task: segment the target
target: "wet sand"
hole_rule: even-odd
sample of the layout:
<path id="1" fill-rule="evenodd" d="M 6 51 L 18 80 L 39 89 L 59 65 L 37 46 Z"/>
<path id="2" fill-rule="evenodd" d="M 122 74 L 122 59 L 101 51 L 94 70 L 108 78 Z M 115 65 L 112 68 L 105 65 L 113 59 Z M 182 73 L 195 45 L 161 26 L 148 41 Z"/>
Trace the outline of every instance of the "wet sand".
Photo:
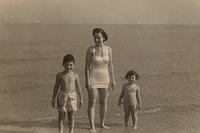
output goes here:
<path id="1" fill-rule="evenodd" d="M 187 132 L 194 133 L 199 133 L 200 131 L 200 126 L 199 128 L 200 120 L 200 106 L 194 105 L 189 105 L 187 106 L 173 106 L 169 108 L 170 107 L 159 107 L 152 109 L 145 110 L 141 111 L 138 115 L 138 129 L 134 130 L 131 125 L 132 123 L 131 118 L 129 122 L 129 127 L 124 127 L 123 118 L 123 114 L 119 114 L 116 116 L 108 116 L 108 117 L 106 124 L 112 128 L 110 129 L 105 129 L 99 128 L 99 124 L 96 120 L 97 133 L 130 133 L 128 132 L 142 133 L 189 133 Z M 3 122 L 0 126 L 0 132 L 3 133 L 53 133 L 58 132 L 57 126 L 57 121 L 56 117 L 52 118 L 47 118 L 43 120 L 20 121 L 11 121 Z M 89 131 L 89 125 L 88 121 L 86 117 L 76 117 L 75 130 L 75 132 L 88 133 Z M 66 130 L 68 130 L 67 126 L 67 122 L 66 120 L 65 129 Z M 95 118 L 98 119 L 98 117 Z"/>

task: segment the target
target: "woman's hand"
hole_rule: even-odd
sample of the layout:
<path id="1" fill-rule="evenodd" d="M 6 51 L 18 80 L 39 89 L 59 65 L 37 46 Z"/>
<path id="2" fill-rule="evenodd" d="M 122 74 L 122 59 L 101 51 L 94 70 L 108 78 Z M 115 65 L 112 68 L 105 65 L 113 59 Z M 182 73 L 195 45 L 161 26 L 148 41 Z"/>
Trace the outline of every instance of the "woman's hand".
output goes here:
<path id="1" fill-rule="evenodd" d="M 114 90 L 115 88 L 116 84 L 115 80 L 114 82 L 112 82 L 111 86 Z"/>
<path id="2" fill-rule="evenodd" d="M 55 108 L 56 102 L 56 100 L 54 99 L 52 99 L 51 104 L 53 108 Z"/>
<path id="3" fill-rule="evenodd" d="M 118 106 L 120 106 L 124 103 L 123 102 L 122 100 L 118 102 Z"/>
<path id="4" fill-rule="evenodd" d="M 114 90 L 116 85 L 116 82 L 114 81 L 110 83 L 110 90 Z"/>

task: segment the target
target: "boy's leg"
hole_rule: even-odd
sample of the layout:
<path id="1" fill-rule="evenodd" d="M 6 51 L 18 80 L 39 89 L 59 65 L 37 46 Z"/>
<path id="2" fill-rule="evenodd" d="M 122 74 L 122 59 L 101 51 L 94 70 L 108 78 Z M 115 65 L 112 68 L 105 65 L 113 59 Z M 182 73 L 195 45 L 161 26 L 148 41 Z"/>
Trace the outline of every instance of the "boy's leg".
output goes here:
<path id="1" fill-rule="evenodd" d="M 133 122 L 133 128 L 136 129 L 137 129 L 137 114 L 135 108 L 135 106 L 131 106 L 130 108 L 131 112 L 131 114 Z"/>
<path id="2" fill-rule="evenodd" d="M 67 113 L 63 112 L 59 111 L 58 113 L 59 113 L 58 125 L 59 133 L 63 133 L 64 127 L 64 121 L 66 114 Z"/>
<path id="3" fill-rule="evenodd" d="M 130 113 L 130 107 L 128 105 L 124 105 L 125 117 L 124 116 L 125 120 L 125 126 L 128 126 L 128 124 Z"/>
<path id="4" fill-rule="evenodd" d="M 100 111 L 100 123 L 102 128 L 104 128 L 109 129 L 110 127 L 105 126 L 105 120 L 107 109 L 107 102 L 109 94 L 108 89 L 106 88 L 99 88 L 99 101 L 100 109 L 99 107 Z"/>
<path id="5" fill-rule="evenodd" d="M 90 130 L 91 132 L 95 132 L 96 131 L 95 126 L 94 120 L 95 112 L 95 106 L 97 97 L 97 93 L 98 93 L 97 89 L 93 88 L 90 88 L 88 91 L 88 116 L 90 123 Z"/>
<path id="6" fill-rule="evenodd" d="M 73 133 L 74 131 L 74 112 L 72 111 L 70 112 L 68 112 L 67 117 L 68 117 L 69 125 L 69 133 Z"/>

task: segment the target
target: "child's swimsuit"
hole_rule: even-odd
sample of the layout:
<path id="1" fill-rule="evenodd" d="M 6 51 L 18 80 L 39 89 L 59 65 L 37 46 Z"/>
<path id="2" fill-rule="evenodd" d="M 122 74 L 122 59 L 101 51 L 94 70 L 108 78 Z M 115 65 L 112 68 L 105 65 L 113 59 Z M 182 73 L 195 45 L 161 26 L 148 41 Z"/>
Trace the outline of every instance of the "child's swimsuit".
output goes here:
<path id="1" fill-rule="evenodd" d="M 135 108 L 137 103 L 136 95 L 136 91 L 138 88 L 138 86 L 134 84 L 132 85 L 126 84 L 124 87 L 124 94 L 125 94 L 123 103 L 125 107 L 127 107 L 131 105 L 133 105 Z"/>
<path id="2" fill-rule="evenodd" d="M 108 69 L 109 58 L 108 53 L 108 47 L 106 46 L 102 46 L 103 56 L 98 55 L 94 46 L 92 59 L 91 63 L 90 76 L 91 88 L 108 88 L 109 86 L 109 81 L 110 81 Z"/>
<path id="3" fill-rule="evenodd" d="M 58 111 L 65 112 L 77 111 L 77 96 L 75 90 L 74 91 L 66 93 L 67 92 L 62 91 L 58 94 L 57 101 L 57 105 Z"/>

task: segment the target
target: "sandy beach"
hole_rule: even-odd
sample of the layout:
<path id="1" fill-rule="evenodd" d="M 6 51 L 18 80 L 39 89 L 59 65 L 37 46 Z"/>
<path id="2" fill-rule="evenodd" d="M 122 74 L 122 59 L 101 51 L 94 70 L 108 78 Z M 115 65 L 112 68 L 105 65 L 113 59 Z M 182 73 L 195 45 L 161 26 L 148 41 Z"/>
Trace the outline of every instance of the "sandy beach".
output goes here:
<path id="1" fill-rule="evenodd" d="M 199 54 L 200 48 L 199 43 L 200 26 L 184 25 L 102 25 L 104 29 L 108 32 L 109 39 L 106 45 L 113 47 L 113 60 L 117 85 L 110 96 L 108 104 L 107 120 L 106 124 L 112 127 L 110 130 L 100 129 L 98 125 L 99 118 L 96 114 L 96 123 L 98 133 L 134 133 L 200 133 L 200 88 L 200 65 Z M 76 61 L 76 66 L 75 71 L 79 73 L 84 97 L 84 106 L 76 114 L 75 133 L 89 133 L 89 124 L 86 111 L 87 109 L 87 93 L 84 87 L 84 72 L 85 52 L 88 46 L 93 45 L 93 41 L 91 35 L 91 29 L 97 25 L 93 24 L 88 25 L 83 24 L 0 24 L 0 68 L 1 72 L 0 79 L 0 103 L 1 107 L 0 122 L 0 133 L 57 133 L 57 110 L 51 107 L 50 102 L 56 73 L 62 70 L 62 59 L 64 55 L 71 53 L 75 55 Z M 129 69 L 133 69 L 141 75 L 141 79 L 137 83 L 141 87 L 142 101 L 142 111 L 138 113 L 138 129 L 134 131 L 131 127 L 131 118 L 129 123 L 130 127 L 124 127 L 123 108 L 117 106 L 117 102 L 121 89 L 122 84 L 125 82 L 124 75 Z M 98 114 L 98 105 L 95 112 Z"/>

